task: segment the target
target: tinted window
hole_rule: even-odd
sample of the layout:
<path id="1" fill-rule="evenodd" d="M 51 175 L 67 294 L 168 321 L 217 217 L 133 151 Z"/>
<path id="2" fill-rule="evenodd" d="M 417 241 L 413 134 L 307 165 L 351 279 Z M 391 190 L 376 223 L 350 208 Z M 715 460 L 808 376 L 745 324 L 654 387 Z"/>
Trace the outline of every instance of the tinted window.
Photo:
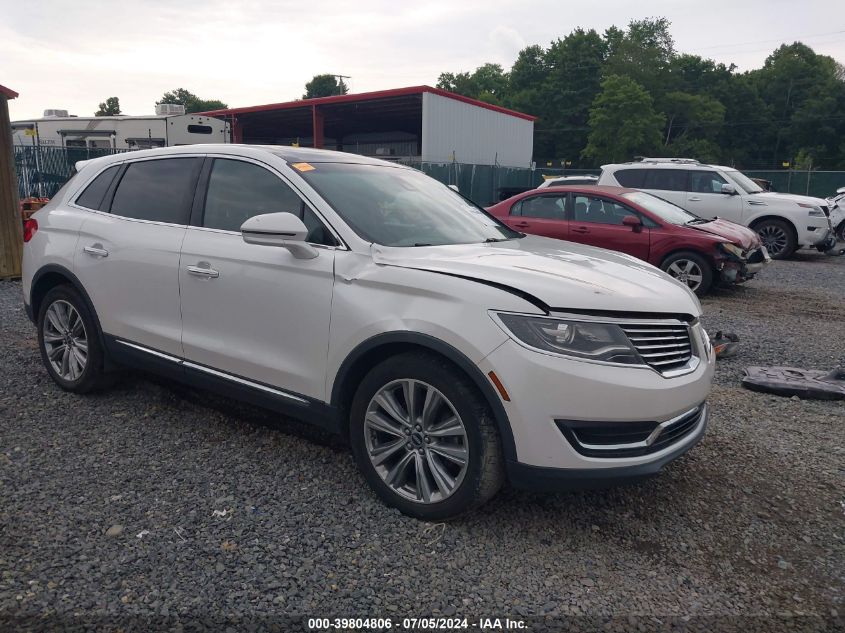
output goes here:
<path id="1" fill-rule="evenodd" d="M 239 231 L 242 224 L 249 218 L 259 214 L 286 212 L 292 213 L 301 219 L 309 230 L 306 240 L 313 243 L 335 246 L 335 240 L 310 208 L 306 206 L 294 190 L 276 175 L 261 167 L 247 162 L 216 158 L 210 175 L 206 197 L 203 226 L 222 230 Z"/>
<path id="2" fill-rule="evenodd" d="M 536 196 L 524 199 L 514 205 L 511 210 L 511 215 L 518 215 L 520 216 L 554 220 L 565 220 L 565 195 L 550 196 Z"/>
<path id="3" fill-rule="evenodd" d="M 679 169 L 648 169 L 646 171 L 644 183 L 641 188 L 672 191 L 686 191 L 687 175 L 688 171 Z"/>
<path id="4" fill-rule="evenodd" d="M 120 181 L 115 193 L 111 208 L 113 214 L 125 217 L 178 224 L 187 224 L 196 178 L 202 159 L 196 158 L 170 158 L 138 162 L 130 164 Z"/>
<path id="5" fill-rule="evenodd" d="M 633 188 L 642 188 L 646 170 L 644 169 L 625 169 L 615 172 L 614 176 L 621 186 Z"/>
<path id="6" fill-rule="evenodd" d="M 120 166 L 116 165 L 105 170 L 90 183 L 76 200 L 76 204 L 91 209 L 100 210 L 106 194 L 110 185 Z"/>
<path id="7" fill-rule="evenodd" d="M 618 225 L 623 225 L 622 219 L 628 215 L 639 215 L 630 209 L 618 203 L 608 200 L 589 196 L 579 195 L 573 195 L 574 202 L 573 213 L 573 221 L 603 224 Z"/>
<path id="8" fill-rule="evenodd" d="M 700 193 L 721 193 L 721 188 L 723 184 L 728 184 L 726 180 L 720 176 L 717 172 L 709 171 L 690 171 L 690 187 L 688 191 Z"/>

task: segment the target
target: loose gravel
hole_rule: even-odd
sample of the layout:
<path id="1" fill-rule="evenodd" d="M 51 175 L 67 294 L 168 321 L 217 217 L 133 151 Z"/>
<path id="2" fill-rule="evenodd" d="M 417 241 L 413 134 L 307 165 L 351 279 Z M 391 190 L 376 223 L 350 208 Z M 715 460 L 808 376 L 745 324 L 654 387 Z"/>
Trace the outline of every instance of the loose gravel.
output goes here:
<path id="1" fill-rule="evenodd" d="M 735 331 L 742 340 L 738 358 L 720 361 L 712 397 L 712 423 L 702 443 L 658 477 L 637 485 L 600 491 L 544 495 L 507 490 L 482 509 L 453 523 L 427 524 L 385 508 L 365 486 L 344 446 L 306 427 L 247 406 L 138 374 L 126 374 L 111 391 L 82 397 L 63 392 L 50 381 L 39 359 L 34 328 L 23 314 L 20 283 L 0 282 L 0 630 L 44 630 L 67 627 L 134 630 L 211 628 L 219 630 L 302 629 L 307 623 L 288 617 L 363 617 L 490 616 L 521 618 L 533 629 L 655 630 L 672 625 L 697 630 L 835 630 L 845 613 L 845 403 L 795 400 L 751 392 L 740 387 L 743 366 L 773 364 L 825 369 L 845 360 L 845 259 L 804 252 L 791 261 L 775 262 L 757 279 L 742 287 L 720 290 L 703 302 L 706 329 Z"/>

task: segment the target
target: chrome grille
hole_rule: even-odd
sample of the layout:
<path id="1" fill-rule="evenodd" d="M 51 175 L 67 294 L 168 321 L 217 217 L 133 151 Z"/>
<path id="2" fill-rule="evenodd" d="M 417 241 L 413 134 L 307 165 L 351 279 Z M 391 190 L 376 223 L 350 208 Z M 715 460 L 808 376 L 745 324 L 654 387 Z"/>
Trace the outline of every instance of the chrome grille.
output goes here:
<path id="1" fill-rule="evenodd" d="M 693 355 L 689 328 L 685 323 L 669 324 L 623 324 L 621 327 L 644 361 L 650 366 L 662 373 L 678 369 L 686 365 Z"/>

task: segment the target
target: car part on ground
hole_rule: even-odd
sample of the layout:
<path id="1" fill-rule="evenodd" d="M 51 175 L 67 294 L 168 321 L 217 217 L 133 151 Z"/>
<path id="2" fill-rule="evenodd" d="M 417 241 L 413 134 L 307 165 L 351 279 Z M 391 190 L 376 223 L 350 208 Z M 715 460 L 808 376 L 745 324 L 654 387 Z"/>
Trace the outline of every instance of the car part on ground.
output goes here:
<path id="1" fill-rule="evenodd" d="M 810 370 L 791 367 L 749 367 L 745 369 L 746 375 L 742 381 L 743 386 L 751 390 L 765 392 L 789 397 L 796 396 L 802 399 L 838 400 L 845 399 L 845 366 L 841 366 L 830 371 Z"/>
<path id="2" fill-rule="evenodd" d="M 139 368 L 295 416 L 350 439 L 363 476 L 381 498 L 411 516 L 433 520 L 451 518 L 490 499 L 507 475 L 513 484 L 571 487 L 599 480 L 603 485 L 653 475 L 699 442 L 707 426 L 706 400 L 714 370 L 712 349 L 699 321 L 702 307 L 690 291 L 648 265 L 620 253 L 523 234 L 506 226 L 451 189 L 413 169 L 361 156 L 311 149 L 208 144 L 135 152 L 82 162 L 65 188 L 29 220 L 23 265 L 24 304 L 39 329 L 39 344 L 49 376 L 63 389 L 81 394 L 101 385 L 115 365 Z M 673 426 L 648 453 L 631 456 L 584 457 L 549 420 L 562 419 L 590 424 Z M 724 236 L 692 232 L 712 245 L 726 241 Z M 676 427 L 672 421 L 694 408 L 698 413 Z M 623 231 L 642 229 L 639 221 Z"/>
<path id="3" fill-rule="evenodd" d="M 717 359 L 723 358 L 731 358 L 737 355 L 739 346 L 739 336 L 732 332 L 722 332 L 721 330 L 710 336 L 715 355 Z"/>

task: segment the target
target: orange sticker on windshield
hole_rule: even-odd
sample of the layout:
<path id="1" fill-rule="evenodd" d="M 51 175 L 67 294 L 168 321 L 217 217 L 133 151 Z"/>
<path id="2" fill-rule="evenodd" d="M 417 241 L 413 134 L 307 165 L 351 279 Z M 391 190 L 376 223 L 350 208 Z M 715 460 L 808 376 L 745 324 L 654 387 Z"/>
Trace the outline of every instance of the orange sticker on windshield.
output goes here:
<path id="1" fill-rule="evenodd" d="M 299 163 L 295 163 L 290 165 L 295 169 L 301 172 L 305 172 L 310 171 L 315 169 L 315 167 L 308 163 L 303 162 Z"/>

